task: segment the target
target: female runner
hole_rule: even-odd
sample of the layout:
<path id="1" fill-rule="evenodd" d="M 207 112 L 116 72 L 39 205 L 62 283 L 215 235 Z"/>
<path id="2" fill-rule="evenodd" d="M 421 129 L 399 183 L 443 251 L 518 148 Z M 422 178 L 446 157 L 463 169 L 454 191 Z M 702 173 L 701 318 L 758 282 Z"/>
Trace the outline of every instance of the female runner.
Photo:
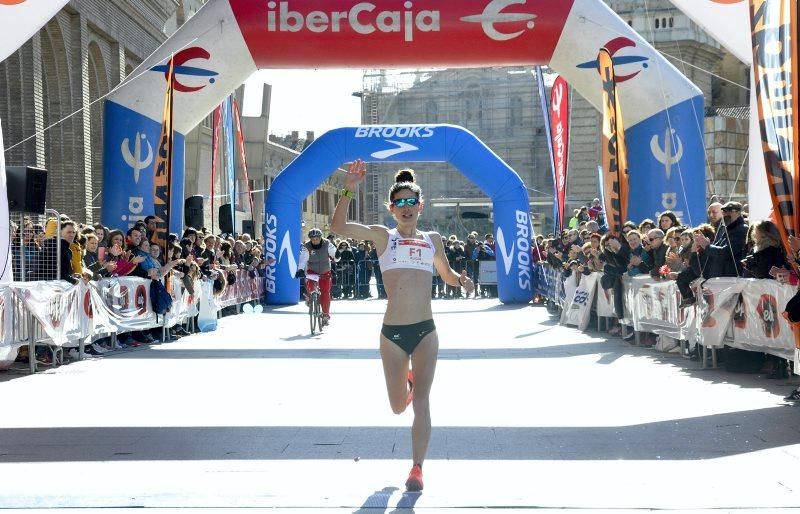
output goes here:
<path id="1" fill-rule="evenodd" d="M 431 435 L 431 423 L 429 397 L 437 360 L 438 340 L 432 316 L 431 301 L 432 269 L 434 265 L 445 282 L 453 286 L 462 286 L 471 294 L 475 286 L 465 273 L 459 274 L 449 266 L 439 233 L 417 231 L 418 219 L 423 209 L 421 188 L 414 182 L 414 173 L 410 170 L 401 170 L 395 176 L 396 183 L 390 188 L 388 209 L 397 222 L 397 228 L 391 229 L 381 225 L 367 226 L 347 221 L 348 206 L 356 186 L 364 180 L 366 171 L 365 162 L 358 160 L 351 164 L 345 178 L 345 185 L 333 216 L 331 229 L 340 235 L 358 240 L 369 240 L 375 243 L 388 301 L 380 338 L 380 350 L 390 405 L 394 413 L 400 414 L 413 402 L 414 418 L 412 429 L 413 466 L 406 482 L 408 491 L 418 491 L 423 488 L 422 467 Z M 409 368 L 409 360 L 414 373 Z"/>

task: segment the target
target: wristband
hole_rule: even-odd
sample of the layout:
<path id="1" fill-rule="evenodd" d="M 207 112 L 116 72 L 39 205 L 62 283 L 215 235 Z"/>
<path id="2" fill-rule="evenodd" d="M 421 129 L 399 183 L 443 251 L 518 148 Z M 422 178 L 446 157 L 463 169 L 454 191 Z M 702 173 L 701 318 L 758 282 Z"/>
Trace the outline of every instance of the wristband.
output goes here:
<path id="1" fill-rule="evenodd" d="M 346 189 L 342 189 L 340 192 L 341 196 L 343 196 L 348 198 L 353 199 L 355 196 L 354 192 Z"/>

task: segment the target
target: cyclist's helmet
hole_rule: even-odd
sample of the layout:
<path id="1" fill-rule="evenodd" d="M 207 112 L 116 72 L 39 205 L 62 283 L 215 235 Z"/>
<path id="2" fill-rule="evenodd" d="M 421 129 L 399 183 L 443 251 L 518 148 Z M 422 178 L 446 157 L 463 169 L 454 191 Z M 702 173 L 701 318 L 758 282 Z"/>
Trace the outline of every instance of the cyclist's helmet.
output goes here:
<path id="1" fill-rule="evenodd" d="M 308 237 L 311 238 L 318 237 L 322 238 L 322 232 L 320 229 L 314 228 L 315 229 L 311 229 L 308 233 Z"/>

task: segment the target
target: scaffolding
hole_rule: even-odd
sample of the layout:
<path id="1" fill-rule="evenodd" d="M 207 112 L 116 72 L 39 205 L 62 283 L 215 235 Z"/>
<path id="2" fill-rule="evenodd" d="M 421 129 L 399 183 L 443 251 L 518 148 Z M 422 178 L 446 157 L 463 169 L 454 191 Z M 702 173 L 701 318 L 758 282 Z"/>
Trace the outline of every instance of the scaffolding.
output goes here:
<path id="1" fill-rule="evenodd" d="M 363 75 L 362 106 L 362 124 L 400 124 L 445 123 L 461 126 L 471 131 L 517 172 L 529 189 L 534 211 L 542 219 L 551 212 L 553 195 L 552 172 L 536 82 L 531 67 L 511 67 L 398 70 L 365 70 Z M 491 201 L 472 183 L 448 163 L 424 163 L 416 166 L 425 170 L 416 176 L 431 207 L 420 220 L 420 227 L 449 233 L 476 230 L 480 232 L 491 231 Z M 388 215 L 384 206 L 397 164 L 372 163 L 368 168 L 363 216 L 368 223 L 386 223 Z M 547 70 L 545 83 L 552 84 L 555 75 Z"/>

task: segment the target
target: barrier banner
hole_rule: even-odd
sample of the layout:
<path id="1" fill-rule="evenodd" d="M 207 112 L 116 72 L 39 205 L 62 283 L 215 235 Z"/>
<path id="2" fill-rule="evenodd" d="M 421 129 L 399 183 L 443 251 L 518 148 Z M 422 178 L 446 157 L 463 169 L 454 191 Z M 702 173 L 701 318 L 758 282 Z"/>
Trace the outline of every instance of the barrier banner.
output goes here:
<path id="1" fill-rule="evenodd" d="M 562 313 L 561 324 L 577 326 L 579 330 L 584 331 L 587 327 L 589 323 L 591 315 L 592 302 L 599 274 L 593 273 L 589 275 L 575 274 L 580 278 L 580 282 L 577 286 L 573 295 Z M 571 282 L 574 277 L 568 277 L 565 282 Z"/>
<path id="2" fill-rule="evenodd" d="M 188 290 L 184 288 L 181 279 L 171 274 L 172 287 L 171 294 L 173 298 L 173 303 L 171 309 L 165 315 L 165 322 L 167 327 L 172 327 L 179 323 L 183 323 L 188 319 L 198 314 L 198 308 L 199 294 L 191 294 Z M 195 280 L 193 290 L 198 293 L 201 289 L 199 280 Z"/>
<path id="3" fill-rule="evenodd" d="M 155 315 L 152 310 L 149 295 L 150 280 L 136 277 L 108 278 L 96 283 L 99 291 L 100 302 L 93 305 L 95 312 L 104 311 L 121 332 L 133 330 L 143 330 L 157 326 Z"/>
<path id="4" fill-rule="evenodd" d="M 84 337 L 80 306 L 80 288 L 63 281 L 40 281 L 38 282 L 14 282 L 10 286 L 16 296 L 24 302 L 25 306 L 40 323 L 44 331 L 56 346 L 61 346 Z"/>
<path id="5" fill-rule="evenodd" d="M 112 319 L 109 315 L 109 311 L 105 306 L 105 302 L 101 293 L 101 289 L 99 284 L 94 281 L 88 284 L 82 283 L 79 285 L 82 311 L 81 316 L 84 335 L 93 334 L 91 335 L 110 334 L 118 332 L 119 326 Z"/>
<path id="6" fill-rule="evenodd" d="M 632 326 L 635 331 L 639 331 L 640 329 L 635 313 L 636 297 L 639 289 L 644 282 L 640 276 L 638 280 L 626 274 L 622 277 L 623 289 L 623 317 L 620 321 L 620 324 Z"/>
<path id="7" fill-rule="evenodd" d="M 668 336 L 674 339 L 687 339 L 690 317 L 687 313 L 693 309 L 678 309 L 681 298 L 676 282 L 672 280 L 659 281 L 649 277 L 641 277 L 643 283 L 639 289 L 635 307 L 635 315 L 642 331 Z"/>
<path id="8" fill-rule="evenodd" d="M 558 286 L 561 282 L 561 274 L 556 270 L 550 266 L 541 265 L 534 268 L 539 277 L 535 284 L 538 284 L 538 293 L 553 302 L 558 303 Z"/>
<path id="9" fill-rule="evenodd" d="M 738 302 L 739 297 L 746 284 L 745 280 L 727 277 L 719 277 L 707 280 L 698 287 L 702 290 L 697 294 L 696 315 L 695 321 L 699 331 L 699 343 L 708 347 L 718 348 L 723 346 L 723 342 Z"/>
<path id="10" fill-rule="evenodd" d="M 734 334 L 734 340 L 732 346 L 746 350 L 765 352 L 787 359 L 792 359 L 794 355 L 794 336 L 787 322 L 781 315 L 785 305 L 796 292 L 796 288 L 770 279 L 759 280 L 747 279 L 747 283 L 742 292 L 741 299 L 733 316 Z"/>
<path id="11" fill-rule="evenodd" d="M 622 225 L 627 219 L 628 201 L 628 164 L 622 113 L 617 91 L 614 67 L 611 54 L 603 47 L 598 54 L 598 64 L 602 82 L 602 105 L 603 117 L 601 150 L 604 176 L 604 191 L 606 220 L 610 233 L 621 233 Z"/>
<path id="12" fill-rule="evenodd" d="M 563 230 L 568 166 L 569 130 L 569 91 L 567 81 L 559 75 L 551 88 L 550 109 L 550 117 L 552 144 L 554 160 L 555 198 L 557 209 L 557 215 L 556 234 Z"/>
<path id="13" fill-rule="evenodd" d="M 562 273 L 559 281 L 562 287 L 558 291 L 559 296 L 558 298 L 560 307 L 562 308 L 562 314 L 561 323 L 564 323 L 565 319 L 565 314 L 578 288 L 579 277 L 573 274 L 567 278 Z"/>
<path id="14" fill-rule="evenodd" d="M 606 290 L 601 287 L 599 282 L 601 274 L 597 272 L 598 278 L 597 294 L 596 303 L 597 315 L 600 317 L 605 317 L 616 318 L 617 316 L 614 306 L 614 296 L 613 289 Z"/>
<path id="15" fill-rule="evenodd" d="M 251 301 L 258 301 L 262 296 L 264 285 L 264 279 L 257 274 L 251 277 L 249 270 L 235 270 L 235 281 L 232 283 L 229 282 L 222 294 L 214 298 L 217 309 Z"/>

